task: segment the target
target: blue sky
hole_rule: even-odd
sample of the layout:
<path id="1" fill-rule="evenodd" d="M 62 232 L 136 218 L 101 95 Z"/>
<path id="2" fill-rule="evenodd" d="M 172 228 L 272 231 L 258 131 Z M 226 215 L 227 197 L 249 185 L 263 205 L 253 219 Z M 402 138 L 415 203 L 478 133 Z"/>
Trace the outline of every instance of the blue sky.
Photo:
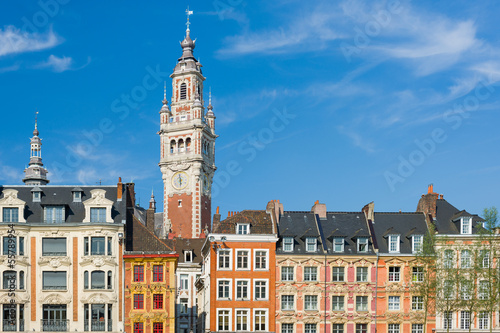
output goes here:
<path id="1" fill-rule="evenodd" d="M 0 184 L 19 184 L 29 157 L 29 140 L 33 127 L 35 110 L 39 110 L 39 127 L 43 143 L 43 158 L 53 184 L 115 184 L 120 175 L 124 181 L 134 181 L 141 204 L 146 205 L 153 188 L 160 203 L 162 183 L 159 167 L 159 115 L 165 79 L 170 88 L 170 75 L 181 52 L 179 41 L 184 38 L 187 4 L 193 10 L 191 36 L 197 38 L 195 54 L 204 66 L 205 86 L 212 88 L 217 133 L 216 154 L 217 172 L 214 185 L 213 209 L 219 205 L 222 212 L 264 208 L 268 200 L 280 199 L 288 210 L 308 210 L 317 199 L 333 211 L 358 211 L 368 202 L 375 201 L 375 211 L 414 211 L 421 194 L 426 193 L 428 183 L 458 208 L 481 214 L 483 208 L 500 204 L 500 135 L 498 128 L 500 121 L 500 33 L 497 28 L 500 3 L 493 1 L 261 1 L 227 0 L 205 1 L 105 1 L 45 0 L 2 2 L 0 40 L 1 111 L 3 118 L 0 152 Z"/>

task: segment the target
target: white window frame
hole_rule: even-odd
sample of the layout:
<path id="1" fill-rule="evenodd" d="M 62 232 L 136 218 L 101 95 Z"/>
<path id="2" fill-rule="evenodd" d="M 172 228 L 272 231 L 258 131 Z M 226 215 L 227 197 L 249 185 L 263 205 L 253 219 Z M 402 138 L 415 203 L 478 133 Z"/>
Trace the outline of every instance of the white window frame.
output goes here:
<path id="1" fill-rule="evenodd" d="M 296 307 L 296 301 L 297 297 L 295 297 L 295 295 L 286 294 L 282 294 L 280 298 L 280 309 L 283 311 L 295 311 Z M 292 304 L 292 308 L 283 308 L 283 299 L 284 295 L 286 297 L 292 297 L 293 299 Z M 288 305 L 290 304 L 287 300 L 286 304 Z"/>
<path id="2" fill-rule="evenodd" d="M 219 249 L 217 252 L 217 270 L 220 271 L 228 271 L 232 270 L 233 265 L 232 267 L 233 256 L 232 249 Z M 229 253 L 229 267 L 227 268 L 220 268 L 220 253 L 224 251 L 225 251 Z"/>
<path id="3" fill-rule="evenodd" d="M 238 300 L 250 300 L 251 290 L 251 280 L 249 279 L 236 279 L 235 282 L 235 299 Z M 246 297 L 238 297 L 238 282 L 246 282 Z"/>
<path id="4" fill-rule="evenodd" d="M 400 235 L 389 235 L 388 238 L 388 252 L 391 253 L 399 253 L 400 251 Z M 393 250 L 392 245 L 395 245 L 395 247 Z"/>
<path id="5" fill-rule="evenodd" d="M 280 270 L 281 276 L 280 274 L 281 280 L 282 281 L 295 281 L 295 267 L 293 266 L 281 266 Z M 292 279 L 283 280 L 283 268 L 284 268 L 290 269 L 291 267 L 292 273 Z M 286 273 L 287 277 L 289 273 Z"/>
<path id="6" fill-rule="evenodd" d="M 401 280 L 401 267 L 399 266 L 389 266 L 388 269 L 388 281 L 391 282 L 400 282 Z M 391 273 L 391 269 L 394 269 L 393 273 L 392 271 Z M 391 281 L 391 276 L 393 277 Z M 396 270 L 397 268 L 397 272 Z M 397 280 L 396 278 L 397 276 Z"/>
<path id="7" fill-rule="evenodd" d="M 489 313 L 486 311 L 480 311 L 478 315 L 478 329 L 483 330 L 488 330 L 489 328 Z"/>
<path id="8" fill-rule="evenodd" d="M 294 333 L 294 324 L 292 323 L 281 323 L 281 328 L 280 332 L 283 333 Z M 285 328 L 284 325 L 291 325 L 291 332 L 289 328 L 290 327 Z"/>
<path id="9" fill-rule="evenodd" d="M 269 269 L 270 264 L 269 259 L 269 249 L 255 249 L 253 252 L 253 256 L 254 270 L 257 271 L 268 271 Z M 266 254 L 265 258 L 266 262 L 265 268 L 257 268 L 257 252 L 265 252 Z"/>
<path id="10" fill-rule="evenodd" d="M 332 298 L 332 308 L 331 306 L 332 311 L 345 311 L 345 296 L 343 295 L 333 295 Z M 334 309 L 334 300 L 339 300 L 341 299 L 342 301 L 342 308 L 338 309 Z M 340 302 L 336 302 L 337 305 Z"/>
<path id="11" fill-rule="evenodd" d="M 400 333 L 400 324 L 397 324 L 392 323 L 388 324 L 388 333 Z"/>
<path id="12" fill-rule="evenodd" d="M 189 250 L 186 250 L 184 253 L 184 262 L 189 263 L 191 263 L 193 260 L 193 251 Z M 188 256 L 189 254 L 189 259 L 191 260 L 188 260 Z"/>
<path id="13" fill-rule="evenodd" d="M 334 237 L 332 243 L 332 251 L 335 253 L 340 253 L 344 252 L 344 247 L 345 241 L 343 237 Z M 338 245 L 340 246 L 340 250 L 338 250 L 337 252 L 336 247 Z M 336 243 L 338 242 L 339 244 Z"/>
<path id="14" fill-rule="evenodd" d="M 303 296 L 304 300 L 304 310 L 307 311 L 318 311 L 318 299 L 319 301 L 318 295 L 305 295 Z M 308 304 L 313 306 L 313 308 L 308 308 Z M 315 298 L 315 302 L 314 303 L 310 301 L 314 298 Z M 309 303 L 308 301 L 309 299 Z"/>
<path id="15" fill-rule="evenodd" d="M 345 267 L 343 266 L 333 266 L 331 267 L 332 275 L 332 282 L 344 282 L 346 281 L 345 272 Z M 339 279 L 339 278 L 341 274 L 342 279 Z"/>
<path id="16" fill-rule="evenodd" d="M 267 332 L 269 329 L 269 309 L 261 308 L 254 308 L 253 311 L 253 320 L 252 325 L 253 323 L 252 330 L 252 331 L 261 332 Z M 258 311 L 263 311 L 265 314 L 265 329 L 263 330 L 255 330 L 256 316 L 256 312 Z"/>
<path id="17" fill-rule="evenodd" d="M 471 251 L 467 249 L 465 249 L 460 252 L 460 268 L 471 268 L 472 264 Z M 468 255 L 465 255 L 466 254 Z"/>
<path id="18" fill-rule="evenodd" d="M 355 298 L 355 308 L 356 312 L 365 312 L 370 310 L 370 299 L 368 296 L 362 295 L 357 295 Z M 366 309 L 358 309 L 358 303 L 357 301 L 359 297 L 360 301 L 362 299 L 366 299 L 366 303 L 359 303 L 366 305 Z"/>
<path id="19" fill-rule="evenodd" d="M 316 266 L 304 266 L 303 273 L 303 281 L 310 282 L 317 282 L 318 280 L 318 267 Z M 311 279 L 307 279 L 306 281 L 306 268 L 313 268 L 316 270 L 315 277 L 317 277 L 313 280 Z M 311 274 L 310 272 L 309 275 Z"/>
<path id="20" fill-rule="evenodd" d="M 3 192 L 4 197 L 0 201 L 0 222 L 6 222 L 3 219 L 3 208 L 18 208 L 18 222 L 26 222 L 24 215 L 24 211 L 26 202 L 18 198 L 18 191 L 13 189 L 4 189 Z"/>
<path id="21" fill-rule="evenodd" d="M 251 331 L 252 324 L 250 321 L 250 309 L 246 308 L 236 308 L 234 312 L 235 322 L 234 320 L 235 328 L 234 326 L 235 332 L 242 331 Z M 246 317 L 246 329 L 239 329 L 237 328 L 238 320 L 238 312 L 241 311 L 244 313 L 241 317 Z"/>
<path id="22" fill-rule="evenodd" d="M 412 283 L 416 283 L 423 282 L 424 280 L 424 268 L 420 266 L 413 266 L 412 269 L 412 276 L 411 281 Z"/>
<path id="23" fill-rule="evenodd" d="M 423 324 L 418 323 L 416 324 L 412 324 L 411 331 L 411 333 L 423 333 Z"/>
<path id="24" fill-rule="evenodd" d="M 471 324 L 471 319 L 470 312 L 468 311 L 460 311 L 460 329 L 467 330 L 468 330 Z"/>
<path id="25" fill-rule="evenodd" d="M 399 311 L 401 307 L 400 302 L 400 296 L 390 295 L 392 296 L 388 296 L 388 310 L 391 311 Z"/>
<path id="26" fill-rule="evenodd" d="M 223 278 L 225 279 L 217 279 L 217 286 L 216 284 L 217 289 L 216 290 L 217 300 L 231 300 L 232 298 L 232 289 L 233 291 L 232 284 L 232 279 L 227 279 Z M 229 290 L 228 297 L 220 297 L 219 292 L 220 282 L 224 282 L 222 281 L 229 282 L 228 285 Z"/>
<path id="27" fill-rule="evenodd" d="M 367 237 L 358 237 L 356 243 L 357 248 L 357 253 L 368 253 L 369 249 L 369 238 Z M 366 249 L 365 250 L 361 250 L 361 245 L 365 245 L 366 247 Z"/>
<path id="28" fill-rule="evenodd" d="M 293 252 L 294 248 L 294 238 L 292 237 L 284 237 L 283 240 L 283 251 L 286 252 Z M 287 250 L 287 246 L 290 246 L 289 250 L 288 248 Z"/>
<path id="29" fill-rule="evenodd" d="M 252 264 L 252 258 L 251 253 L 252 253 L 251 249 L 243 249 L 237 248 L 239 249 L 234 249 L 236 258 L 234 259 L 236 260 L 235 265 L 235 270 L 240 271 L 247 271 L 251 270 Z M 247 267 L 245 268 L 239 268 L 238 265 L 238 254 L 240 251 L 244 251 L 247 252 Z"/>
<path id="30" fill-rule="evenodd" d="M 424 236 L 422 235 L 413 235 L 412 238 L 412 253 L 418 253 L 422 248 L 423 244 L 423 240 Z"/>
<path id="31" fill-rule="evenodd" d="M 238 223 L 236 227 L 236 234 L 243 235 L 250 234 L 250 224 L 248 223 Z M 240 232 L 240 227 L 241 229 L 242 232 Z"/>
<path id="32" fill-rule="evenodd" d="M 317 251 L 317 238 L 315 237 L 306 237 L 305 248 L 306 246 L 306 252 L 312 253 Z M 310 250 L 309 247 L 310 246 L 311 246 L 315 249 Z"/>
<path id="33" fill-rule="evenodd" d="M 411 307 L 412 311 L 419 311 L 424 309 L 424 301 L 423 296 L 412 296 L 411 303 Z"/>
<path id="34" fill-rule="evenodd" d="M 219 331 L 220 317 L 220 312 L 223 311 L 228 311 L 228 328 L 230 328 L 226 331 L 231 331 L 232 329 L 232 309 L 230 308 L 217 308 L 216 313 L 217 316 L 216 321 L 216 330 Z M 221 330 L 223 332 L 227 330 Z"/>
<path id="35" fill-rule="evenodd" d="M 254 280 L 253 281 L 253 299 L 256 301 L 265 301 L 269 300 L 269 288 L 270 288 L 268 279 L 256 279 Z M 256 297 L 257 287 L 257 282 L 264 282 L 265 284 L 265 298 L 258 298 Z"/>
<path id="36" fill-rule="evenodd" d="M 73 191 L 73 202 L 81 202 L 82 196 L 82 192 L 80 191 Z"/>
<path id="37" fill-rule="evenodd" d="M 42 192 L 40 191 L 33 191 L 32 194 L 32 201 L 35 202 L 41 202 L 41 200 Z"/>
<path id="38" fill-rule="evenodd" d="M 102 189 L 94 189 L 90 191 L 91 195 L 91 198 L 83 202 L 85 209 L 85 217 L 82 222 L 90 222 L 91 217 L 90 208 L 106 208 L 106 218 L 105 222 L 110 223 L 114 222 L 111 215 L 112 207 L 114 202 L 110 200 L 105 197 L 106 191 Z"/>
<path id="39" fill-rule="evenodd" d="M 443 314 L 443 329 L 453 329 L 453 312 L 451 311 L 445 311 Z"/>
<path id="40" fill-rule="evenodd" d="M 470 234 L 472 233 L 471 228 L 472 230 L 472 218 L 470 217 L 461 217 L 460 222 L 460 233 L 463 234 Z"/>
<path id="41" fill-rule="evenodd" d="M 189 290 L 189 275 L 187 274 L 180 274 L 179 277 L 179 289 L 182 290 Z"/>
<path id="42" fill-rule="evenodd" d="M 368 267 L 363 266 L 360 266 L 356 267 L 356 282 L 368 282 L 369 278 L 369 271 Z M 359 276 L 363 276 L 366 278 L 364 279 L 358 279 Z M 362 273 L 362 269 L 363 271 L 364 269 L 366 274 L 359 274 L 357 273 Z"/>

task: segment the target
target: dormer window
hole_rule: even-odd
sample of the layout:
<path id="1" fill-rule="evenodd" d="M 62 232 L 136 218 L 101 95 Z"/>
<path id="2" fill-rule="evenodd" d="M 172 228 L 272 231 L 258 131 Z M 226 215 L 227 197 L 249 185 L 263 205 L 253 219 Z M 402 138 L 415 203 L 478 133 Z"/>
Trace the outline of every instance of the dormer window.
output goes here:
<path id="1" fill-rule="evenodd" d="M 32 201 L 35 202 L 41 202 L 42 190 L 37 186 L 31 190 L 32 194 Z"/>
<path id="2" fill-rule="evenodd" d="M 17 208 L 3 208 L 3 213 L 2 211 L 3 217 L 3 222 L 19 222 L 19 209 Z"/>
<path id="3" fill-rule="evenodd" d="M 184 254 L 184 261 L 187 263 L 191 263 L 192 261 L 192 251 L 188 250 L 190 251 L 185 251 Z"/>
<path id="4" fill-rule="evenodd" d="M 462 217 L 461 220 L 461 234 L 471 234 L 471 218 L 469 217 Z"/>
<path id="5" fill-rule="evenodd" d="M 317 239 L 312 237 L 307 237 L 306 240 L 306 251 L 309 252 L 316 252 L 317 248 Z"/>
<path id="6" fill-rule="evenodd" d="M 75 188 L 72 190 L 73 196 L 73 202 L 81 202 L 82 194 L 83 190 L 80 188 Z"/>
<path id="7" fill-rule="evenodd" d="M 357 238 L 357 252 L 360 253 L 364 253 L 368 252 L 368 238 L 366 237 L 361 237 Z"/>
<path id="8" fill-rule="evenodd" d="M 243 224 L 237 224 L 237 234 L 248 234 L 250 233 L 249 228 L 249 224 L 245 223 Z"/>
<path id="9" fill-rule="evenodd" d="M 421 251 L 423 242 L 423 236 L 421 235 L 413 235 L 412 238 L 412 251 L 413 253 L 417 253 Z"/>
<path id="10" fill-rule="evenodd" d="M 344 252 L 344 239 L 340 237 L 337 237 L 333 239 L 333 252 Z"/>
<path id="11" fill-rule="evenodd" d="M 63 206 L 46 206 L 44 209 L 44 219 L 45 223 L 63 223 L 65 219 L 65 207 Z"/>
<path id="12" fill-rule="evenodd" d="M 389 244 L 388 245 L 389 253 L 399 253 L 400 251 L 400 235 L 389 235 L 388 240 Z"/>
<path id="13" fill-rule="evenodd" d="M 102 208 L 98 207 L 100 208 L 90 208 L 90 222 L 101 223 L 105 223 L 106 221 L 106 208 Z"/>
<path id="14" fill-rule="evenodd" d="M 24 216 L 24 210 L 26 203 L 18 198 L 18 191 L 13 189 L 5 189 L 3 192 L 3 197 L 0 201 L 0 222 L 26 222 Z"/>
<path id="15" fill-rule="evenodd" d="M 113 219 L 111 213 L 113 202 L 105 197 L 106 191 L 102 189 L 94 189 L 90 191 L 91 198 L 83 202 L 85 209 L 85 217 L 83 222 L 106 223 L 112 223 Z"/>
<path id="16" fill-rule="evenodd" d="M 286 252 L 293 252 L 293 248 L 294 242 L 293 237 L 284 237 L 283 240 L 283 251 Z"/>

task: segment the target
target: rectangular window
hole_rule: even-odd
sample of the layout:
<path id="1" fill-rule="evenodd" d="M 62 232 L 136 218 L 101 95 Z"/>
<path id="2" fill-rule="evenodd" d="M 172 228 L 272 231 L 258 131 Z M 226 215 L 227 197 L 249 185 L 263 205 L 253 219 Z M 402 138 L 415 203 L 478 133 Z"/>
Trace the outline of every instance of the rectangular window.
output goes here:
<path id="1" fill-rule="evenodd" d="M 256 251 L 255 256 L 255 269 L 267 269 L 267 252 L 265 251 Z"/>
<path id="2" fill-rule="evenodd" d="M 368 331 L 367 326 L 369 325 L 365 324 L 356 324 L 356 333 L 367 333 Z"/>
<path id="3" fill-rule="evenodd" d="M 106 208 L 100 208 L 90 208 L 90 222 L 101 223 L 102 223 L 106 222 Z"/>
<path id="4" fill-rule="evenodd" d="M 142 294 L 134 294 L 134 309 L 144 309 L 144 295 Z"/>
<path id="5" fill-rule="evenodd" d="M 289 311 L 294 310 L 294 295 L 282 295 L 281 298 L 281 310 L 285 311 Z"/>
<path id="6" fill-rule="evenodd" d="M 461 262 L 461 268 L 471 268 L 471 258 L 470 251 L 468 250 L 462 250 L 461 253 L 460 264 Z"/>
<path id="7" fill-rule="evenodd" d="M 12 289 L 17 289 L 16 277 L 17 273 L 18 272 L 12 271 L 5 271 L 2 273 L 3 281 L 3 289 L 7 290 Z"/>
<path id="8" fill-rule="evenodd" d="M 452 312 L 448 311 L 445 311 L 443 314 L 443 328 L 446 329 L 451 329 L 453 328 L 452 323 Z"/>
<path id="9" fill-rule="evenodd" d="M 342 324 L 332 324 L 332 333 L 344 333 L 344 325 Z"/>
<path id="10" fill-rule="evenodd" d="M 445 250 L 444 253 L 443 260 L 444 268 L 453 268 L 454 266 L 454 254 L 453 250 Z"/>
<path id="11" fill-rule="evenodd" d="M 423 303 L 424 301 L 423 296 L 412 296 L 412 310 L 423 310 Z"/>
<path id="12" fill-rule="evenodd" d="M 467 217 L 462 217 L 461 222 L 461 234 L 471 234 L 471 218 Z"/>
<path id="13" fill-rule="evenodd" d="M 469 329 L 470 325 L 470 312 L 468 311 L 461 311 L 460 314 L 460 328 L 463 329 Z"/>
<path id="14" fill-rule="evenodd" d="M 389 267 L 389 275 L 388 277 L 390 282 L 399 282 L 400 280 L 400 267 L 396 267 L 392 266 L 393 267 Z"/>
<path id="15" fill-rule="evenodd" d="M 389 252 L 392 253 L 396 253 L 400 251 L 399 249 L 399 245 L 400 241 L 399 242 L 400 236 L 398 235 L 390 235 L 389 238 Z"/>
<path id="16" fill-rule="evenodd" d="M 44 271 L 42 274 L 43 279 L 42 284 L 43 282 L 43 290 L 63 290 L 67 289 L 67 283 L 66 272 L 64 271 L 60 271 L 54 272 Z"/>
<path id="17" fill-rule="evenodd" d="M 367 282 L 368 280 L 368 268 L 366 267 L 357 267 L 356 270 L 356 280 L 359 282 Z"/>
<path id="18" fill-rule="evenodd" d="M 291 266 L 282 266 L 281 269 L 281 277 L 282 281 L 293 281 L 294 279 L 294 268 Z"/>
<path id="19" fill-rule="evenodd" d="M 153 322 L 153 333 L 163 333 L 163 323 L 159 322 L 155 322 L 154 324 Z"/>
<path id="20" fill-rule="evenodd" d="M 144 266 L 142 265 L 135 265 L 134 268 L 134 282 L 144 282 Z"/>
<path id="21" fill-rule="evenodd" d="M 316 252 L 317 246 L 317 240 L 316 238 L 308 237 L 306 239 L 306 252 Z"/>
<path id="22" fill-rule="evenodd" d="M 14 236 L 13 237 L 5 236 L 3 238 L 3 255 L 20 255 L 20 256 L 24 255 L 24 237 L 20 237 L 18 238 Z"/>
<path id="23" fill-rule="evenodd" d="M 228 250 L 219 250 L 219 254 L 218 256 L 219 262 L 219 266 L 218 264 L 219 269 L 229 269 L 230 267 L 230 251 Z"/>
<path id="24" fill-rule="evenodd" d="M 422 246 L 423 242 L 423 236 L 421 235 L 413 235 L 412 240 L 412 251 L 413 253 L 417 253 L 421 251 Z"/>
<path id="25" fill-rule="evenodd" d="M 65 211 L 64 206 L 48 206 L 44 208 L 45 218 L 45 223 L 63 223 L 64 221 L 65 215 Z"/>
<path id="26" fill-rule="evenodd" d="M 42 256 L 66 256 L 67 254 L 66 243 L 66 238 L 42 238 Z"/>
<path id="27" fill-rule="evenodd" d="M 256 331 L 267 331 L 266 326 L 266 316 L 267 318 L 266 311 L 264 310 L 257 310 L 256 309 L 254 318 L 255 326 L 254 324 L 255 330 Z"/>
<path id="28" fill-rule="evenodd" d="M 249 329 L 248 322 L 249 324 L 249 310 L 236 310 L 236 330 L 239 331 L 248 331 Z"/>
<path id="29" fill-rule="evenodd" d="M 337 237 L 333 239 L 333 252 L 339 253 L 340 252 L 344 252 L 344 238 Z"/>
<path id="30" fill-rule="evenodd" d="M 293 237 L 284 237 L 283 240 L 283 251 L 286 252 L 293 252 L 293 249 L 294 241 Z"/>
<path id="31" fill-rule="evenodd" d="M 134 323 L 134 333 L 144 333 L 143 325 L 142 321 L 141 323 L 136 323 L 138 322 Z"/>
<path id="32" fill-rule="evenodd" d="M 36 191 L 34 192 L 33 193 L 33 202 L 40 202 L 41 200 L 40 201 L 41 196 L 41 192 Z"/>
<path id="33" fill-rule="evenodd" d="M 345 281 L 344 280 L 344 267 L 332 267 L 332 281 L 339 282 Z"/>
<path id="34" fill-rule="evenodd" d="M 304 298 L 305 310 L 317 310 L 317 299 L 318 299 L 316 295 L 305 295 Z"/>
<path id="35" fill-rule="evenodd" d="M 180 277 L 180 289 L 183 290 L 188 290 L 189 288 L 189 275 L 185 274 L 181 274 Z"/>
<path id="36" fill-rule="evenodd" d="M 490 252 L 486 250 L 481 250 L 480 253 L 480 257 L 482 265 L 481 264 L 482 268 L 489 268 L 490 264 Z"/>
<path id="37" fill-rule="evenodd" d="M 249 282 L 245 280 L 236 280 L 236 294 L 237 299 L 248 299 L 248 284 Z"/>
<path id="38" fill-rule="evenodd" d="M 163 309 L 163 294 L 154 294 L 153 297 L 153 309 Z"/>
<path id="39" fill-rule="evenodd" d="M 412 282 L 423 282 L 424 280 L 424 272 L 423 267 L 413 267 L 412 270 Z"/>
<path id="40" fill-rule="evenodd" d="M 304 267 L 304 281 L 317 281 L 317 267 Z"/>
<path id="41" fill-rule="evenodd" d="M 332 310 L 335 311 L 344 311 L 344 296 L 332 296 Z"/>
<path id="42" fill-rule="evenodd" d="M 263 300 L 267 299 L 266 291 L 267 287 L 267 281 L 255 281 L 255 300 Z"/>
<path id="43" fill-rule="evenodd" d="M 423 324 L 412 324 L 412 328 L 411 333 L 423 333 Z"/>
<path id="44" fill-rule="evenodd" d="M 218 331 L 229 331 L 229 325 L 230 315 L 230 311 L 228 310 L 219 310 L 218 313 Z"/>
<path id="45" fill-rule="evenodd" d="M 105 289 L 105 272 L 103 271 L 93 271 L 91 274 L 91 289 Z"/>
<path id="46" fill-rule="evenodd" d="M 186 298 L 181 298 L 180 301 L 180 313 L 183 314 L 187 314 L 188 312 L 188 299 Z"/>
<path id="47" fill-rule="evenodd" d="M 489 313 L 485 311 L 481 311 L 479 314 L 478 321 L 478 326 L 480 330 L 484 330 L 489 329 Z"/>
<path id="48" fill-rule="evenodd" d="M 388 299 L 388 310 L 400 310 L 400 297 L 398 296 L 389 296 Z"/>
<path id="49" fill-rule="evenodd" d="M 91 255 L 105 255 L 105 237 L 91 237 Z"/>
<path id="50" fill-rule="evenodd" d="M 445 299 L 452 299 L 454 296 L 454 286 L 453 281 L 449 280 L 445 280 L 443 283 L 443 295 Z"/>
<path id="51" fill-rule="evenodd" d="M 184 254 L 184 260 L 187 264 L 188 263 L 192 262 L 192 257 L 193 259 L 192 252 L 193 251 L 185 251 Z"/>
<path id="52" fill-rule="evenodd" d="M 368 296 L 356 296 L 356 311 L 360 312 L 361 311 L 368 311 Z"/>
<path id="53" fill-rule="evenodd" d="M 249 251 L 245 250 L 238 250 L 237 253 L 237 269 L 249 269 L 249 264 L 248 260 L 249 256 Z"/>
<path id="54" fill-rule="evenodd" d="M 3 222 L 19 222 L 19 209 L 17 208 L 3 208 Z"/>
<path id="55" fill-rule="evenodd" d="M 388 333 L 400 333 L 400 325 L 398 324 L 388 324 Z"/>
<path id="56" fill-rule="evenodd" d="M 368 238 L 366 237 L 361 237 L 357 238 L 357 252 L 360 253 L 367 253 L 368 251 Z"/>
<path id="57" fill-rule="evenodd" d="M 462 281 L 460 285 L 460 289 L 461 299 L 464 300 L 469 300 L 471 299 L 471 295 L 473 290 L 473 286 L 471 282 L 469 281 Z"/>
<path id="58" fill-rule="evenodd" d="M 230 281 L 226 280 L 220 280 L 218 283 L 218 298 L 221 299 L 226 299 L 230 297 Z"/>
<path id="59" fill-rule="evenodd" d="M 161 265 L 153 265 L 153 282 L 162 282 L 163 280 L 163 266 Z"/>
<path id="60" fill-rule="evenodd" d="M 237 234 L 249 234 L 249 225 L 247 224 L 238 224 L 237 227 Z"/>
<path id="61" fill-rule="evenodd" d="M 305 333 L 317 333 L 316 324 L 305 324 Z"/>
<path id="62" fill-rule="evenodd" d="M 294 333 L 293 328 L 293 324 L 281 324 L 281 333 Z"/>
<path id="63" fill-rule="evenodd" d="M 483 281 L 479 281 L 478 296 L 479 299 L 482 300 L 487 300 L 489 297 L 489 282 L 485 280 L 481 280 Z"/>
<path id="64" fill-rule="evenodd" d="M 74 191 L 73 194 L 73 202 L 81 202 L 81 192 L 79 191 Z"/>

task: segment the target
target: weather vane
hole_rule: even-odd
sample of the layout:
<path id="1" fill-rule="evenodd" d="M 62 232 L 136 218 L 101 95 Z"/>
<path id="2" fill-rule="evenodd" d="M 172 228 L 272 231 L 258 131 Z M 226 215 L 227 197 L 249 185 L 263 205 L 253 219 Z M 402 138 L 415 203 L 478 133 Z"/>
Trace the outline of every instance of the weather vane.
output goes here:
<path id="1" fill-rule="evenodd" d="M 187 22 L 186 24 L 187 26 L 188 31 L 189 29 L 190 22 L 189 17 L 191 15 L 193 15 L 193 11 L 191 11 L 190 12 L 189 7 L 188 5 L 186 12 L 187 18 Z"/>

